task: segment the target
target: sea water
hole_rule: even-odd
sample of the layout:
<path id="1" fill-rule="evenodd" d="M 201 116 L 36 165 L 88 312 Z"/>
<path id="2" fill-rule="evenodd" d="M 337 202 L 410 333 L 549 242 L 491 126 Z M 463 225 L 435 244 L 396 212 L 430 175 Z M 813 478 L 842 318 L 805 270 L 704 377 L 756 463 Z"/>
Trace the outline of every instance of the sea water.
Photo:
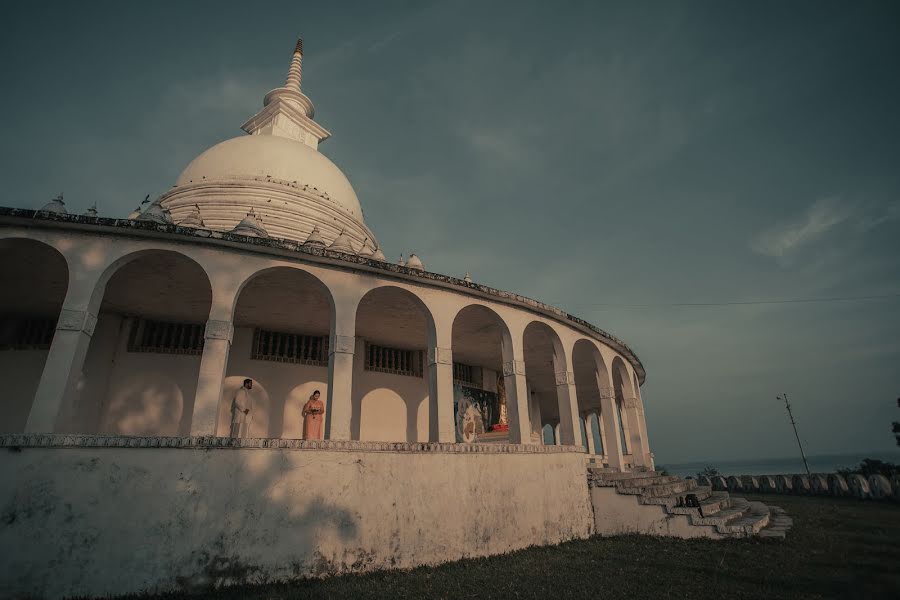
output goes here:
<path id="1" fill-rule="evenodd" d="M 795 457 L 730 460 L 713 460 L 678 463 L 662 463 L 657 458 L 656 466 L 658 470 L 664 469 L 670 474 L 684 477 L 689 475 L 694 476 L 706 467 L 716 468 L 722 476 L 737 475 L 771 475 L 805 473 L 802 459 L 799 454 Z M 900 452 L 887 452 L 880 451 L 856 454 L 843 454 L 807 456 L 810 473 L 832 473 L 840 469 L 857 467 L 865 458 L 876 459 L 897 464 L 900 463 Z"/>

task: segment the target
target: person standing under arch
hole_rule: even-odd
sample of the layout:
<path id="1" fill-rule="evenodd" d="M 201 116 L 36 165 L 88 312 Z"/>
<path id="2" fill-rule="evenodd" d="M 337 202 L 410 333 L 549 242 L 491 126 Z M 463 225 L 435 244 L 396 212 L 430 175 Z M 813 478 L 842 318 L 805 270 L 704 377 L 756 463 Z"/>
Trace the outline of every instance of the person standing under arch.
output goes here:
<path id="1" fill-rule="evenodd" d="M 308 440 L 323 440 L 324 404 L 320 397 L 320 391 L 316 389 L 302 409 L 303 423 L 303 439 Z"/>
<path id="2" fill-rule="evenodd" d="M 232 406 L 232 418 L 230 435 L 234 438 L 240 438 L 249 437 L 249 431 L 252 418 L 251 412 L 253 404 L 253 400 L 250 392 L 253 384 L 252 379 L 244 379 L 242 386 L 237 391 L 233 399 Z"/>

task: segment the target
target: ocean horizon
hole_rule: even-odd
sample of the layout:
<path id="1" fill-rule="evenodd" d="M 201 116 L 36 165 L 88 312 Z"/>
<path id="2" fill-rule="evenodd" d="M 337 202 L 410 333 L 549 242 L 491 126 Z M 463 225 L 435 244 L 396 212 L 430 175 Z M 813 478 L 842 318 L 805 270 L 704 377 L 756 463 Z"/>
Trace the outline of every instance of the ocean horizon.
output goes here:
<path id="1" fill-rule="evenodd" d="M 802 459 L 799 454 L 795 456 L 785 457 L 766 458 L 693 461 L 680 463 L 656 461 L 657 470 L 665 469 L 669 474 L 685 477 L 689 475 L 694 476 L 708 466 L 714 468 L 723 476 L 736 475 L 771 475 L 805 473 Z M 894 452 L 877 451 L 856 453 L 811 455 L 807 457 L 810 473 L 833 473 L 840 469 L 856 467 L 866 458 L 876 459 L 894 463 L 900 463 L 900 450 Z"/>

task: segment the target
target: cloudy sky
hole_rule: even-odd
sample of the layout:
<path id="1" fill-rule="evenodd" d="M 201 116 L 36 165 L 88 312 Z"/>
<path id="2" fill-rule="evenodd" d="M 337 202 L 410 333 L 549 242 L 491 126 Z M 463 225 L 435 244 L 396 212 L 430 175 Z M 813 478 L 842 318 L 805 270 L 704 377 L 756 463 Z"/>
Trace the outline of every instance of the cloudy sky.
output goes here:
<path id="1" fill-rule="evenodd" d="M 5 184 L 3 205 L 37 207 L 62 190 L 70 210 L 80 212 L 96 201 L 103 216 L 126 216 L 146 195 L 163 193 L 192 158 L 216 142 L 241 134 L 239 126 L 260 108 L 265 91 L 282 84 L 297 35 L 304 37 L 304 90 L 316 104 L 317 120 L 335 135 L 320 148 L 351 178 L 372 227 L 390 258 L 416 251 L 432 271 L 462 276 L 553 303 L 628 341 L 649 372 L 643 392 L 651 441 L 658 462 L 793 455 L 795 444 L 779 393 L 788 392 L 808 453 L 893 452 L 890 421 L 900 419 L 900 67 L 900 4 L 893 2 L 453 2 L 21 2 L 4 6 L 0 107 L 7 118 L 0 144 L 0 175 Z"/>

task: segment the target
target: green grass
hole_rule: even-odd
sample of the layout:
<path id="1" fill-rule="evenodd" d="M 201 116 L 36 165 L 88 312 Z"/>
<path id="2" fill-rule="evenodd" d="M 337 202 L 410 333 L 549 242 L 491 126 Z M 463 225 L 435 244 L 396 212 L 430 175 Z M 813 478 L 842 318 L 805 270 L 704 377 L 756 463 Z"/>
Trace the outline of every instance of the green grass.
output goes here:
<path id="1" fill-rule="evenodd" d="M 503 556 L 465 560 L 436 567 L 339 577 L 323 580 L 303 580 L 290 583 L 228 588 L 192 598 L 239 599 L 352 598 L 356 599 L 481 598 L 511 599 L 516 598 L 688 598 L 692 599 L 781 598 L 900 598 L 900 505 L 888 502 L 862 502 L 850 499 L 747 496 L 782 506 L 795 521 L 785 541 L 753 539 L 716 541 L 626 536 L 575 541 L 554 547 L 532 548 Z M 177 598 L 176 593 L 152 598 Z"/>

